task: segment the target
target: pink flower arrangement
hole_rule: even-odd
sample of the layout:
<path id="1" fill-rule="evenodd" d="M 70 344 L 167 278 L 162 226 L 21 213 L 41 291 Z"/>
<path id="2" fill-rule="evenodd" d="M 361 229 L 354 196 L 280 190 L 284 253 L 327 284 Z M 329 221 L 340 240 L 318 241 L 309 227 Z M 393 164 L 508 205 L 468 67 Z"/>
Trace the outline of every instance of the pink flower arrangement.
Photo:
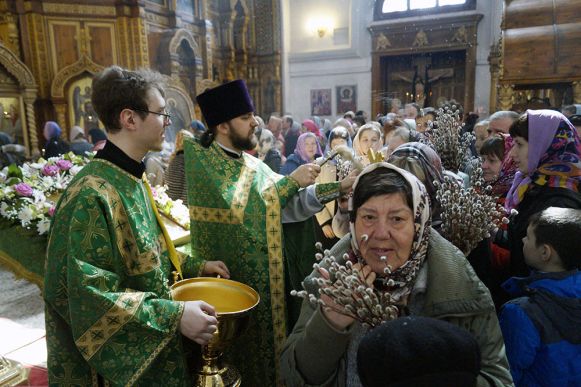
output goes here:
<path id="1" fill-rule="evenodd" d="M 65 171 L 66 171 L 73 167 L 73 163 L 68 160 L 62 159 L 61 159 L 56 162 L 56 165 L 60 170 Z"/>
<path id="2" fill-rule="evenodd" d="M 45 176 L 56 176 L 59 172 L 59 167 L 55 165 L 51 165 L 47 164 L 42 169 L 42 174 Z"/>
<path id="3" fill-rule="evenodd" d="M 13 186 L 16 193 L 20 196 L 26 197 L 30 197 L 33 195 L 33 191 L 32 187 L 25 183 L 19 183 Z"/>
<path id="4" fill-rule="evenodd" d="M 48 215 L 51 217 L 53 216 L 56 210 L 56 207 L 55 206 L 51 206 L 48 211 Z"/>

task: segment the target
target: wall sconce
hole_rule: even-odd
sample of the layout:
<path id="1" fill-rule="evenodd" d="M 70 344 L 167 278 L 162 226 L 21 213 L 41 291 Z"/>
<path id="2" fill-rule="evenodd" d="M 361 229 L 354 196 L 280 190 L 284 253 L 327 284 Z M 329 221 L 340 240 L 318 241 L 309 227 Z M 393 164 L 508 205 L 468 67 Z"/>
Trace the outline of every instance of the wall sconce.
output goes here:
<path id="1" fill-rule="evenodd" d="M 320 38 L 323 38 L 326 34 L 331 32 L 333 29 L 333 24 L 334 24 L 332 19 L 328 17 L 317 17 L 309 20 L 307 24 L 309 31 Z"/>

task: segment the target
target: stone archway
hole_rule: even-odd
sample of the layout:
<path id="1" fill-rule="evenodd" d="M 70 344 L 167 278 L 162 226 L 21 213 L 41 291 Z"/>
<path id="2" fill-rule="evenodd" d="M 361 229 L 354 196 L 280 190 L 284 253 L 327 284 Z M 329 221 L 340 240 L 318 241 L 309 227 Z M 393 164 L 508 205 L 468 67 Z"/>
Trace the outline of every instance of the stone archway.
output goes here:
<path id="1" fill-rule="evenodd" d="M 38 150 L 38 140 L 36 132 L 36 123 L 34 109 L 34 103 L 38 95 L 38 87 L 31 71 L 13 52 L 0 42 L 0 63 L 18 82 L 20 90 L 20 97 L 23 103 L 23 108 L 25 113 L 22 117 L 22 124 L 24 141 L 27 152 L 28 157 L 36 150 Z"/>
<path id="2" fill-rule="evenodd" d="M 189 30 L 183 29 L 178 29 L 173 34 L 169 41 L 168 48 L 170 61 L 169 66 L 169 74 L 171 78 L 180 79 L 183 84 L 191 87 L 185 91 L 193 98 L 198 94 L 197 85 L 203 78 L 203 70 L 202 59 L 199 54 L 200 50 L 198 45 L 195 40 L 193 35 Z"/>
<path id="3" fill-rule="evenodd" d="M 70 83 L 72 81 L 85 73 L 92 75 L 96 74 L 105 68 L 101 65 L 97 64 L 91 60 L 88 56 L 84 55 L 76 62 L 63 68 L 55 77 L 51 86 L 51 96 L 57 115 L 57 120 L 61 125 L 67 139 L 70 126 L 67 117 L 67 112 L 70 107 L 67 100 L 67 87 Z"/>

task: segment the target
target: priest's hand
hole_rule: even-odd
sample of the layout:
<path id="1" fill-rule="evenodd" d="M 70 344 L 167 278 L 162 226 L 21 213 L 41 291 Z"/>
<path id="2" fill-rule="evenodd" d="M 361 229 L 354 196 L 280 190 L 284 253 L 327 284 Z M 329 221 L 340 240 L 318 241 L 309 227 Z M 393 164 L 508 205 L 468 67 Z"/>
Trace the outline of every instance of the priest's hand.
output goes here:
<path id="1" fill-rule="evenodd" d="M 206 345 L 212 337 L 212 335 L 217 329 L 218 322 L 214 308 L 210 305 L 203 301 L 186 301 L 185 304 L 179 327 L 181 333 L 190 339 L 201 345 Z"/>
<path id="2" fill-rule="evenodd" d="M 297 181 L 300 187 L 304 188 L 315 183 L 315 180 L 321 171 L 321 167 L 316 164 L 311 163 L 307 164 L 304 164 L 298 167 L 294 172 L 290 174 L 290 177 Z"/>
<path id="3" fill-rule="evenodd" d="M 230 274 L 228 269 L 226 265 L 221 261 L 207 261 L 204 266 L 202 272 L 202 276 L 215 276 L 219 275 L 223 278 L 228 279 L 230 278 Z"/>
<path id="4" fill-rule="evenodd" d="M 351 192 L 352 190 L 353 185 L 358 175 L 359 171 L 357 170 L 352 170 L 344 179 L 340 181 L 340 190 L 341 194 L 345 194 Z"/>

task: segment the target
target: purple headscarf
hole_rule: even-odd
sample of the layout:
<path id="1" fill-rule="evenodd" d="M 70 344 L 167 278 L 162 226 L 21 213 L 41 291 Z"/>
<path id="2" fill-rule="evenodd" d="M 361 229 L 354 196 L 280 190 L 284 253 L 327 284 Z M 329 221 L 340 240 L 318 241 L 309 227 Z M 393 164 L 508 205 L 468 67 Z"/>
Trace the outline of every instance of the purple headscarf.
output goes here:
<path id="1" fill-rule="evenodd" d="M 581 142 L 575 128 L 562 113 L 551 110 L 527 110 L 529 141 L 528 140 L 527 174 L 517 172 L 505 203 L 505 207 L 508 211 L 517 207 L 532 184 L 554 187 L 562 187 L 578 192 L 581 184 Z"/>
<path id="2" fill-rule="evenodd" d="M 314 157 L 320 156 L 322 155 L 322 151 L 318 141 L 316 135 L 310 132 L 307 132 L 300 135 L 297 141 L 297 144 L 294 153 L 303 161 L 307 163 L 312 162 L 306 154 L 305 147 L 305 142 L 307 138 L 314 138 L 317 146 L 317 150 Z"/>
<path id="3" fill-rule="evenodd" d="M 45 123 L 44 130 L 44 134 L 46 138 L 47 142 L 47 144 L 49 143 L 51 139 L 60 137 L 62 131 L 60 127 L 56 122 L 52 121 L 48 121 Z"/>

